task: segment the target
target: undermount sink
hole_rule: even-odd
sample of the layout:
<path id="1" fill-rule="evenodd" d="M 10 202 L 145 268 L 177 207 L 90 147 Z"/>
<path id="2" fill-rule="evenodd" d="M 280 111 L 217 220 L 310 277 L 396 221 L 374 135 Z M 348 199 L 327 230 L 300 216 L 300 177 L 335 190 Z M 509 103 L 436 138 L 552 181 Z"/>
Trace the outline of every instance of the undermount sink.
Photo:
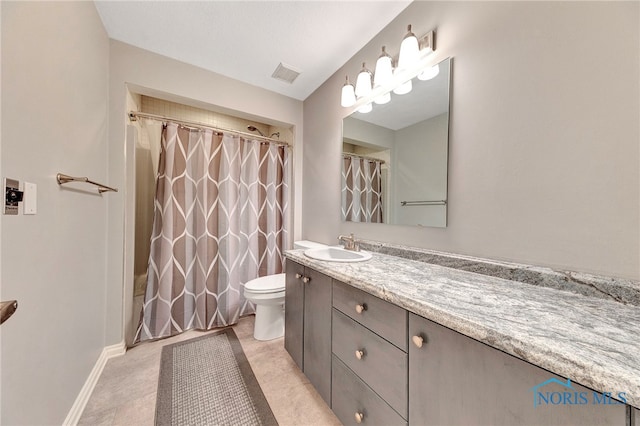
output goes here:
<path id="1" fill-rule="evenodd" d="M 337 262 L 359 262 L 366 261 L 372 258 L 371 253 L 364 251 L 357 251 L 346 250 L 341 246 L 330 246 L 326 247 L 308 249 L 303 253 L 308 257 L 318 260 Z"/>

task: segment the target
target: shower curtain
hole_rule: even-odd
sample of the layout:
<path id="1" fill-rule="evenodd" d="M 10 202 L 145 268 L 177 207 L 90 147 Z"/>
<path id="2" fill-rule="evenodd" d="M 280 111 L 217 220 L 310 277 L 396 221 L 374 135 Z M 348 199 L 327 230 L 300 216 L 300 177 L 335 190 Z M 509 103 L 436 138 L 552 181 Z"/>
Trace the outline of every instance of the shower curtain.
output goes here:
<path id="1" fill-rule="evenodd" d="M 342 219 L 347 221 L 358 222 L 365 222 L 382 223 L 382 194 L 381 161 L 354 156 L 344 155 L 342 165 Z"/>
<path id="2" fill-rule="evenodd" d="M 170 336 L 191 329 L 207 329 L 234 324 L 240 317 L 254 312 L 254 306 L 243 297 L 244 283 L 260 276 L 281 273 L 284 267 L 283 251 L 288 249 L 289 215 L 289 164 L 287 147 L 248 139 L 232 134 L 183 127 L 175 123 L 167 123 L 163 131 L 156 194 L 146 292 L 140 321 L 134 342 Z"/>

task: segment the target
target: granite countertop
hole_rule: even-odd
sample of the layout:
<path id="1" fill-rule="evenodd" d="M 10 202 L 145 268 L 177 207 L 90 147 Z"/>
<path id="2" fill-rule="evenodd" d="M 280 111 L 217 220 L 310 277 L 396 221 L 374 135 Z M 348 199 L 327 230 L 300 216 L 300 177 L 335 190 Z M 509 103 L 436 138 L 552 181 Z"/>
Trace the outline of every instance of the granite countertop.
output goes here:
<path id="1" fill-rule="evenodd" d="M 348 263 L 318 261 L 304 255 L 304 250 L 289 250 L 284 254 L 290 259 L 404 308 L 410 311 L 486 344 L 600 392 L 625 392 L 629 404 L 640 409 L 640 306 L 575 293 L 437 265 L 390 255 L 374 253 L 372 259 L 366 262 Z"/>

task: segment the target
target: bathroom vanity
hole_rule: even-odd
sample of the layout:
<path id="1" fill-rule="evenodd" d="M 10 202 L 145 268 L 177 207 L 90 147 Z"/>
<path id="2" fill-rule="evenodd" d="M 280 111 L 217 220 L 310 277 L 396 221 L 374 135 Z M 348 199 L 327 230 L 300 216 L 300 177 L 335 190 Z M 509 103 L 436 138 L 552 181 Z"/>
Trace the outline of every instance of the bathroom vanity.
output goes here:
<path id="1" fill-rule="evenodd" d="M 371 261 L 359 263 L 341 263 L 318 261 L 306 257 L 301 249 L 287 252 L 287 270 L 285 347 L 343 424 L 425 425 L 434 424 L 597 424 L 637 426 L 640 401 L 640 344 L 637 340 L 640 318 L 640 306 L 460 270 L 375 252 Z M 635 300 L 637 288 L 633 282 L 626 290 L 626 297 Z"/>

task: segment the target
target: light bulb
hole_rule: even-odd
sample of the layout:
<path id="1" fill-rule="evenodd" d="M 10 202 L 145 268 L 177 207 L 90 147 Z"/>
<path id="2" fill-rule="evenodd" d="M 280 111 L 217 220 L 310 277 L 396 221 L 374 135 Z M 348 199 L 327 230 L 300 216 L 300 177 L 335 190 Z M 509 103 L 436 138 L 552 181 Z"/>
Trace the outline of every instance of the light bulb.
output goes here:
<path id="1" fill-rule="evenodd" d="M 369 103 L 362 105 L 358 110 L 358 112 L 363 113 L 367 113 L 371 112 L 373 108 L 371 103 Z"/>
<path id="2" fill-rule="evenodd" d="M 390 84 L 393 78 L 393 69 L 392 58 L 386 52 L 385 46 L 382 46 L 382 53 L 379 57 L 376 63 L 375 71 L 374 76 L 374 87 L 387 86 Z"/>
<path id="3" fill-rule="evenodd" d="M 418 79 L 423 80 L 429 80 L 435 78 L 439 73 L 439 66 L 437 63 L 435 66 L 429 67 L 425 69 L 418 75 Z"/>
<path id="4" fill-rule="evenodd" d="M 349 107 L 353 106 L 356 102 L 356 98 L 354 89 L 353 85 L 349 83 L 348 75 L 347 77 L 346 77 L 346 84 L 342 87 L 341 104 L 342 107 Z"/>
<path id="5" fill-rule="evenodd" d="M 393 91 L 395 94 L 400 95 L 406 94 L 412 91 L 412 82 L 413 81 L 409 80 L 404 83 L 396 87 Z"/>
<path id="6" fill-rule="evenodd" d="M 418 61 L 420 52 L 418 39 L 415 35 L 411 30 L 411 25 L 408 25 L 408 31 L 403 40 L 401 44 L 398 62 L 398 69 L 402 69 L 402 70 L 410 68 L 415 65 Z"/>
<path id="7" fill-rule="evenodd" d="M 372 79 L 371 72 L 365 67 L 365 63 L 363 63 L 363 68 L 359 74 L 358 74 L 356 82 L 355 93 L 357 97 L 363 97 L 367 96 L 371 93 L 372 87 Z"/>

